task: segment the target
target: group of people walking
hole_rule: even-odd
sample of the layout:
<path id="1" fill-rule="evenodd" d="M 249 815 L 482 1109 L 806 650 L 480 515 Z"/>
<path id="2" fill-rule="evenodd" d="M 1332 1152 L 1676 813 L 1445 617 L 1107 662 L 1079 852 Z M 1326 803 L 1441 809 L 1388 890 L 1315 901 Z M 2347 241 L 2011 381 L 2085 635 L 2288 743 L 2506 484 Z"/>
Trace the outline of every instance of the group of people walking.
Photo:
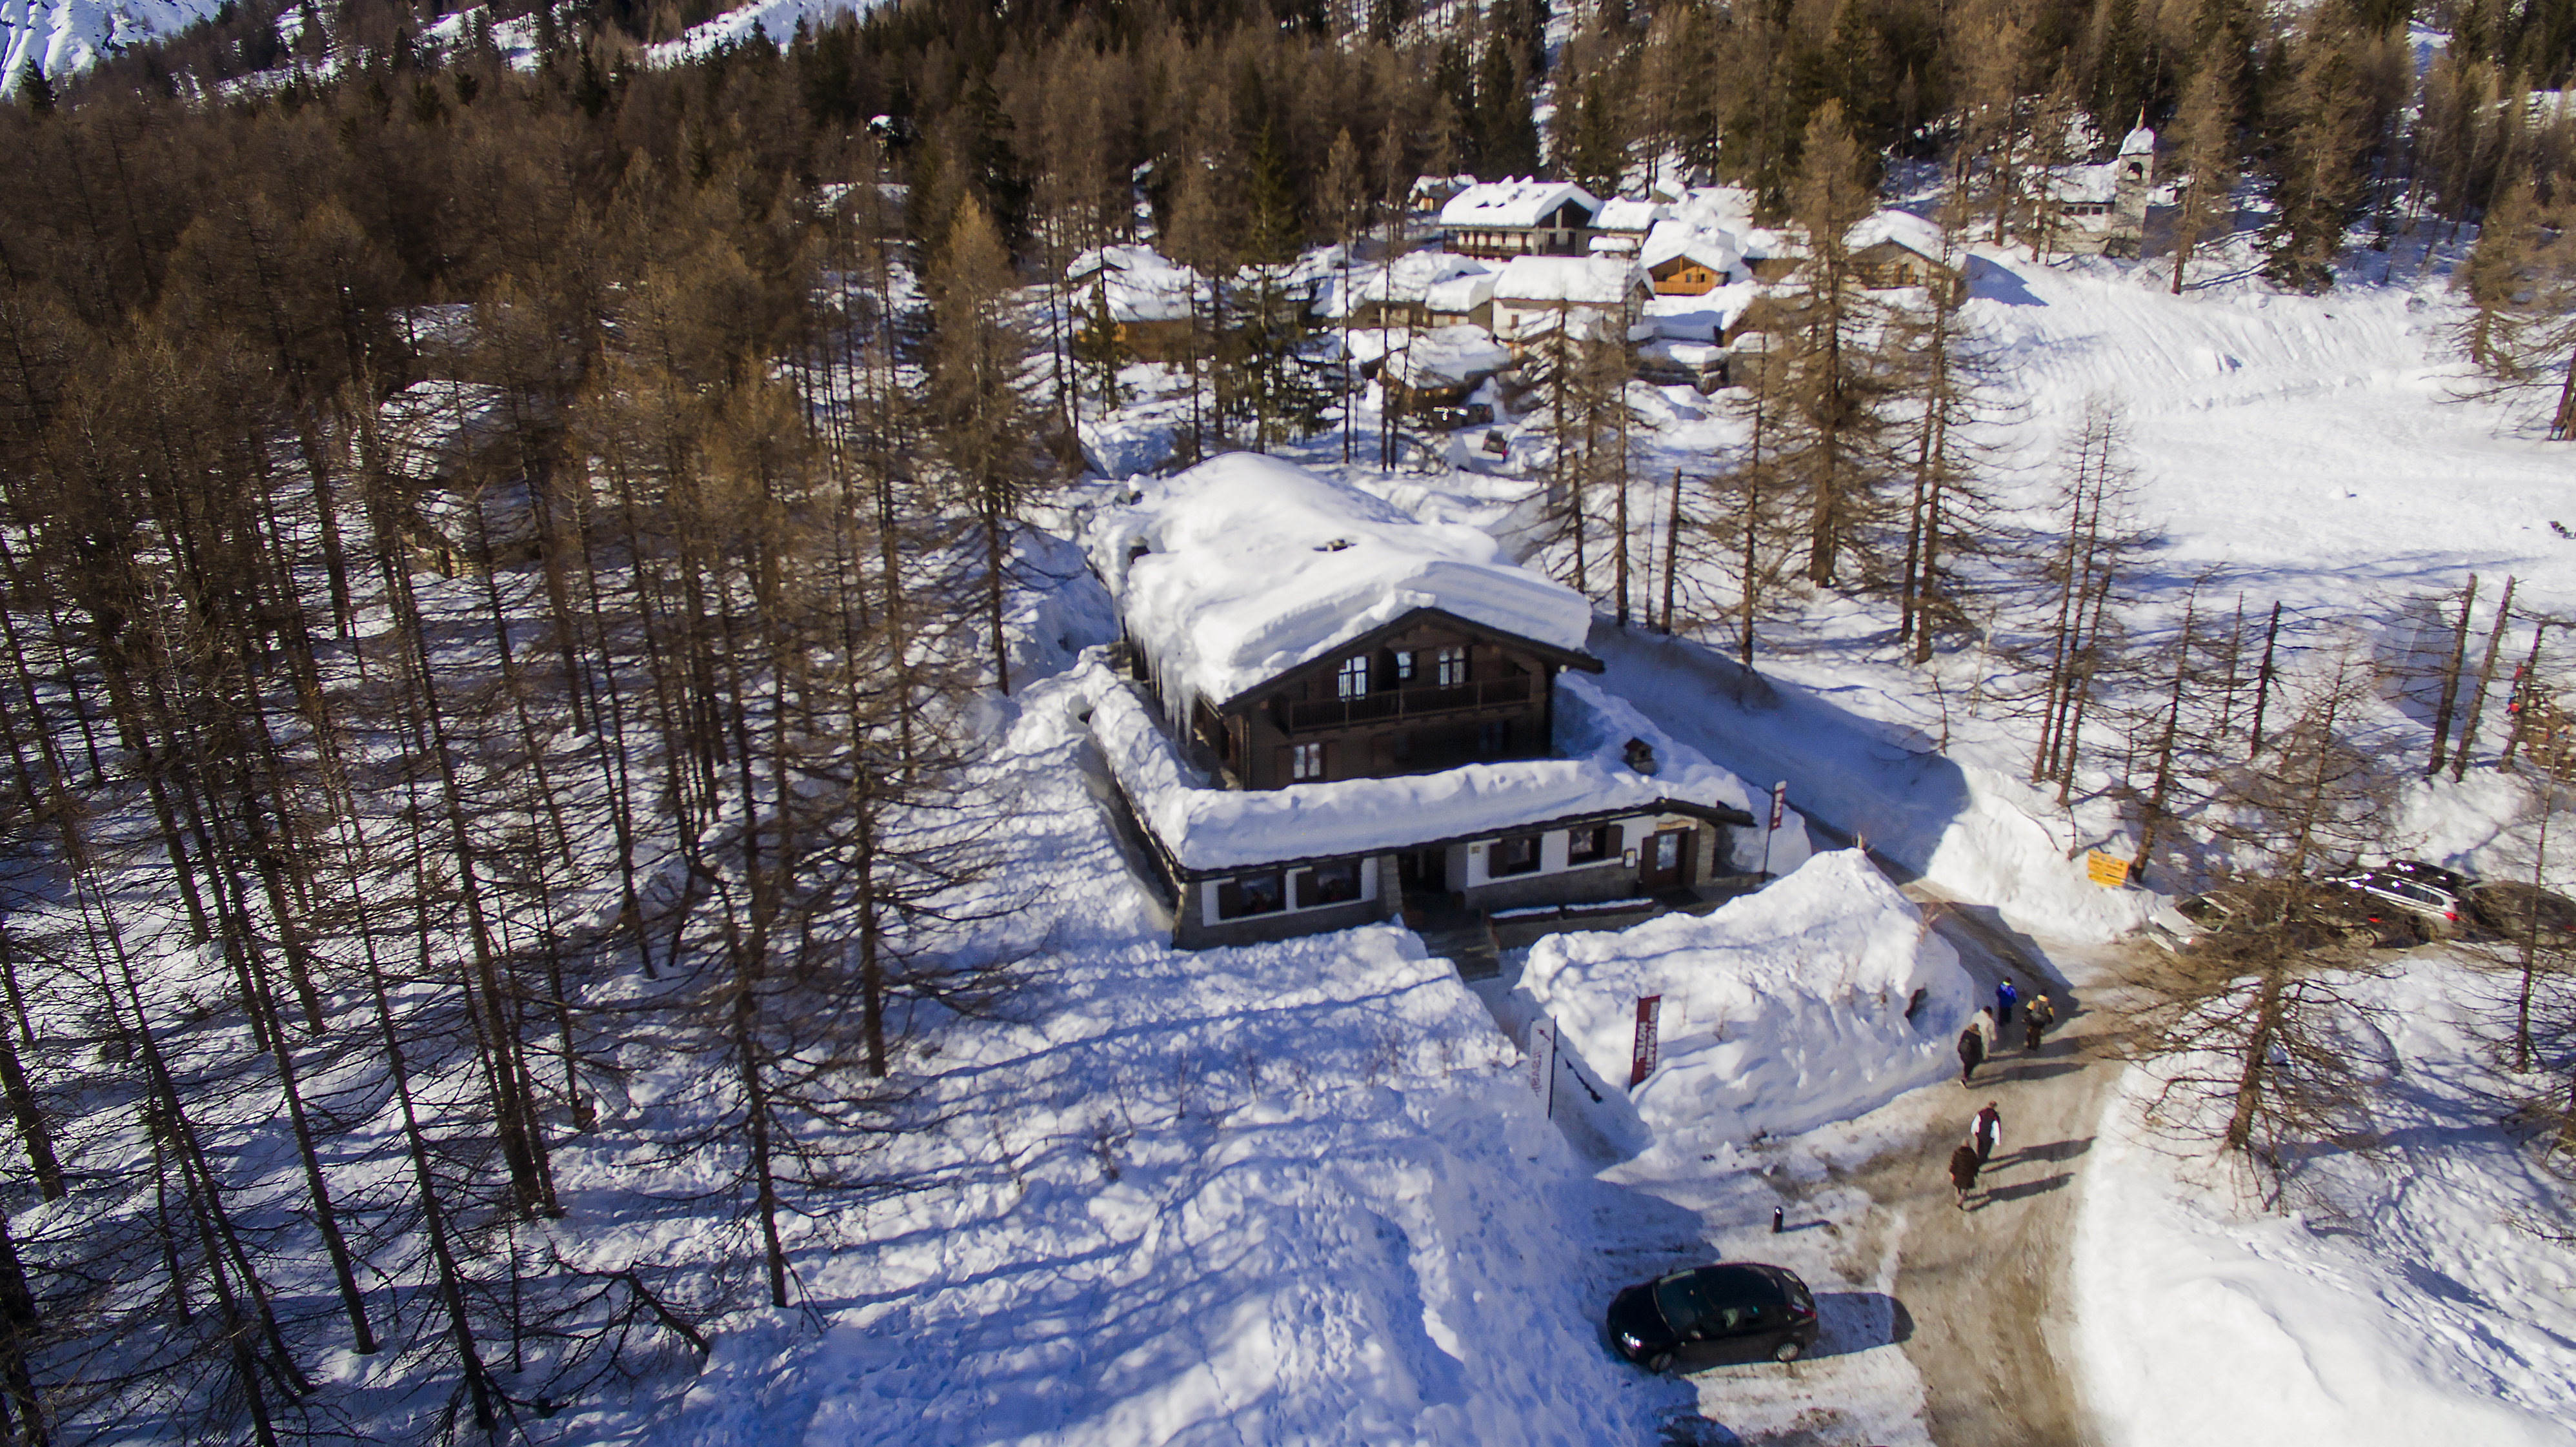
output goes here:
<path id="1" fill-rule="evenodd" d="M 1957 1052 L 1962 1063 L 1962 1087 L 1971 1084 L 1975 1069 L 1996 1052 L 1998 1038 L 2010 1029 L 2019 995 L 2014 982 L 2007 977 L 1997 986 L 1996 1003 L 1991 1009 L 1980 1009 L 1958 1041 Z M 2046 1029 L 2055 1022 L 2055 1009 L 2048 996 L 2039 992 L 2022 1009 L 2025 1051 L 2035 1054 L 2040 1051 Z"/>
<path id="2" fill-rule="evenodd" d="M 2023 1018 L 2025 1051 L 2038 1054 L 2046 1031 L 2055 1021 L 2055 1008 L 2046 993 L 2035 993 L 2026 1006 L 2020 1001 L 2015 983 L 2008 977 L 1998 985 L 1994 1007 L 1980 1010 L 1959 1039 L 1957 1049 L 1962 1065 L 1962 1087 L 1972 1084 L 1975 1069 L 1994 1053 L 1999 1032 L 2010 1030 L 2017 1005 Z M 1959 1209 L 1967 1210 L 1969 1194 L 2001 1142 L 2001 1120 L 1998 1102 L 1990 1100 L 1976 1113 L 1967 1136 L 1950 1156 L 1949 1171 Z"/>

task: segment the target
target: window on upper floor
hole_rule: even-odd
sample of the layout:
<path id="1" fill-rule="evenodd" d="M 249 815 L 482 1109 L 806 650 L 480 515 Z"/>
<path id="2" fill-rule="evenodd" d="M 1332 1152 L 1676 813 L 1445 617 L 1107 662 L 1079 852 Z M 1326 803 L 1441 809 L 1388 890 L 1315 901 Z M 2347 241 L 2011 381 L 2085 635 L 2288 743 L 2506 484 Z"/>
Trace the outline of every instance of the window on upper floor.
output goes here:
<path id="1" fill-rule="evenodd" d="M 1414 680 L 1416 669 L 1415 663 L 1416 655 L 1413 651 L 1401 650 L 1390 653 L 1392 676 L 1399 685 L 1408 684 Z"/>
<path id="2" fill-rule="evenodd" d="M 1336 674 L 1336 693 L 1339 698 L 1348 699 L 1363 697 L 1368 694 L 1370 687 L 1370 660 L 1365 654 L 1342 659 Z"/>
<path id="3" fill-rule="evenodd" d="M 1438 686 L 1445 687 L 1461 686 L 1469 681 L 1469 657 L 1467 648 L 1454 646 L 1437 649 L 1435 656 L 1435 681 Z"/>

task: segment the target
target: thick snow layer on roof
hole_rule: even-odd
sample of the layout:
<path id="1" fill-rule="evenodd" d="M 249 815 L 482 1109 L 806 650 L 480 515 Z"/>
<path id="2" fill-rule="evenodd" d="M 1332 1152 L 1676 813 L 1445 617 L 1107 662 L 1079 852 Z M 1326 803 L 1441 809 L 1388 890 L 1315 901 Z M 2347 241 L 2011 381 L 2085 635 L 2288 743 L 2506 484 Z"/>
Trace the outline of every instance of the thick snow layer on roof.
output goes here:
<path id="1" fill-rule="evenodd" d="M 1927 258 L 1937 260 L 1943 255 L 1944 241 L 1940 228 L 1927 220 L 1902 211 L 1882 210 L 1855 224 L 1846 235 L 1846 245 L 1855 252 L 1885 242 L 1892 242 Z"/>
<path id="2" fill-rule="evenodd" d="M 1650 270 L 1676 259 L 1690 259 L 1722 274 L 1731 274 L 1741 268 L 1742 259 L 1732 235 L 1724 230 L 1703 230 L 1676 219 L 1658 223 L 1647 236 L 1638 253 L 1638 263 Z"/>
<path id="3" fill-rule="evenodd" d="M 1105 290 L 1112 320 L 1123 323 L 1183 320 L 1189 318 L 1193 293 L 1206 297 L 1205 283 L 1190 269 L 1174 263 L 1145 245 L 1116 245 L 1080 253 L 1066 272 L 1067 283 L 1086 294 L 1077 304 L 1088 306 L 1088 294 L 1096 285 Z"/>
<path id="4" fill-rule="evenodd" d="M 1809 253 L 1805 238 L 1798 233 L 1777 228 L 1755 227 L 1742 232 L 1740 247 L 1742 254 L 1749 259 L 1763 260 L 1807 257 Z"/>
<path id="5" fill-rule="evenodd" d="M 396 475 L 420 483 L 433 482 L 454 469 L 466 452 L 499 434 L 507 394 L 495 386 L 437 379 L 414 382 L 386 400 L 379 409 L 379 428 L 388 445 L 390 470 Z"/>
<path id="6" fill-rule="evenodd" d="M 2131 130 L 2124 138 L 2118 152 L 2120 156 L 2153 155 L 2157 141 L 2156 133 L 2151 129 L 2142 126 Z"/>
<path id="7" fill-rule="evenodd" d="M 1696 295 L 1658 295 L 1647 301 L 1643 314 L 1659 336 L 1679 340 L 1713 340 L 1720 336 L 1763 289 L 1763 284 L 1745 279 Z"/>
<path id="8" fill-rule="evenodd" d="M 1143 482 L 1136 503 L 1095 514 L 1084 533 L 1089 555 L 1117 601 L 1130 636 L 1147 651 L 1177 716 L 1197 698 L 1220 703 L 1328 652 L 1335 645 L 1422 607 L 1438 608 L 1503 632 L 1567 650 L 1582 650 L 1591 622 L 1590 604 L 1569 589 L 1502 560 L 1495 539 L 1466 523 L 1420 523 L 1381 499 L 1273 458 L 1237 452 L 1213 459 L 1169 478 Z"/>
<path id="9" fill-rule="evenodd" d="M 1493 299 L 1496 273 L 1488 270 L 1470 274 L 1462 274 L 1436 284 L 1425 291 L 1424 304 L 1428 311 L 1441 315 L 1466 315 L 1490 303 Z"/>
<path id="10" fill-rule="evenodd" d="M 1673 213 L 1667 205 L 1651 200 L 1615 196 L 1602 202 L 1592 221 L 1593 229 L 1645 232 L 1660 222 L 1669 219 Z"/>
<path id="11" fill-rule="evenodd" d="M 2116 199 L 2118 163 L 2074 165 L 2058 168 L 2049 174 L 2048 183 L 2052 194 L 2059 202 L 2109 204 Z"/>
<path id="12" fill-rule="evenodd" d="M 1631 258 L 1523 256 L 1511 259 L 1495 279 L 1494 296 L 1498 301 L 1604 305 L 1618 305 L 1633 291 L 1645 285 L 1643 272 Z"/>
<path id="13" fill-rule="evenodd" d="M 1387 353 L 1386 373 L 1399 384 L 1415 387 L 1436 387 L 1473 382 L 1510 366 L 1511 353 L 1482 328 L 1473 326 L 1453 326 L 1419 332 L 1408 347 L 1399 347 Z"/>
<path id="14" fill-rule="evenodd" d="M 1515 178 L 1471 186 L 1450 199 L 1439 214 L 1442 226 L 1452 228 L 1531 228 L 1571 199 L 1588 214 L 1597 213 L 1603 203 L 1574 183 Z"/>
<path id="15" fill-rule="evenodd" d="M 1919 910 L 1855 849 L 1810 858 L 1772 885 L 1705 916 L 1667 915 L 1622 932 L 1553 934 L 1533 946 L 1522 983 L 1599 1076 L 1619 1081 L 1633 1041 L 1637 999 L 1660 995 L 1664 1013 L 1659 1068 L 1630 1095 L 1641 1117 L 1674 1149 L 1800 1132 L 1858 1116 L 1955 1070 L 1954 1041 L 1976 1005 L 1974 985 L 1949 943 L 1925 928 Z M 1909 1020 L 1908 1008 L 1917 989 L 1926 995 Z"/>
<path id="16" fill-rule="evenodd" d="M 1337 273 L 1326 280 L 1317 311 L 1322 317 L 1337 318 L 1349 314 L 1355 304 L 1424 302 L 1436 290 L 1458 282 L 1472 286 L 1482 277 L 1489 288 L 1492 268 L 1477 259 L 1444 252 L 1428 251 L 1407 254 L 1387 264 L 1353 268 L 1346 274 Z"/>
<path id="17" fill-rule="evenodd" d="M 1557 742 L 1565 757 L 1472 764 L 1432 774 L 1299 785 L 1271 791 L 1217 790 L 1189 769 L 1140 694 L 1095 662 L 1087 665 L 1094 705 L 1091 726 L 1117 779 L 1142 821 L 1182 867 L 1195 870 L 1246 868 L 1296 859 L 1346 856 L 1503 832 L 1554 819 L 1618 810 L 1653 811 L 1668 801 L 1755 812 L 1754 793 L 1736 777 L 1665 734 L 1630 705 L 1578 674 L 1559 674 L 1556 715 Z M 1775 858 L 1805 857 L 1804 822 L 1791 820 L 1774 842 Z M 1625 743 L 1634 737 L 1653 746 L 1659 770 L 1649 777 L 1624 762 Z M 1742 831 L 1759 849 L 1759 831 Z"/>

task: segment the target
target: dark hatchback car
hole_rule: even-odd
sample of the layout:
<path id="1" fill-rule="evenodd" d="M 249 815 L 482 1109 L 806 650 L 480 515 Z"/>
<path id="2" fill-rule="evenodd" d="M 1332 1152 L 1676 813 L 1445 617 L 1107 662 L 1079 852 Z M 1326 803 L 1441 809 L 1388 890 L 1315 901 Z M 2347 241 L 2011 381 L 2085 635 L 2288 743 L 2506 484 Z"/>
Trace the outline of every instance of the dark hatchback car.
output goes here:
<path id="1" fill-rule="evenodd" d="M 1764 1358 L 1789 1362 L 1813 1347 L 1821 1330 L 1815 1302 L 1803 1280 L 1783 1267 L 1748 1263 L 1722 1263 L 1682 1271 L 1623 1290 L 1612 1300 L 1605 1322 L 1609 1344 L 1619 1356 L 1657 1372 L 1679 1364 L 1698 1366 Z"/>

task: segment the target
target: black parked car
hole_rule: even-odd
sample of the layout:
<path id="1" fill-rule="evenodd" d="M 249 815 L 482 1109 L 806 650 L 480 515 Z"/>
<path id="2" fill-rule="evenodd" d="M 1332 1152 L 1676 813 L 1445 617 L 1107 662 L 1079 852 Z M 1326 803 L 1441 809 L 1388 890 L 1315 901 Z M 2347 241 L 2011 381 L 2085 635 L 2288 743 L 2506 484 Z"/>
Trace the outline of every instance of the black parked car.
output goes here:
<path id="1" fill-rule="evenodd" d="M 1783 1267 L 1749 1263 L 1721 1263 L 1677 1272 L 1621 1291 L 1610 1304 L 1605 1323 L 1610 1346 L 1622 1357 L 1659 1373 L 1677 1363 L 1713 1365 L 1723 1361 L 1765 1358 L 1786 1362 L 1795 1359 L 1816 1343 L 1820 1326 L 1814 1299 L 1800 1277 Z"/>

